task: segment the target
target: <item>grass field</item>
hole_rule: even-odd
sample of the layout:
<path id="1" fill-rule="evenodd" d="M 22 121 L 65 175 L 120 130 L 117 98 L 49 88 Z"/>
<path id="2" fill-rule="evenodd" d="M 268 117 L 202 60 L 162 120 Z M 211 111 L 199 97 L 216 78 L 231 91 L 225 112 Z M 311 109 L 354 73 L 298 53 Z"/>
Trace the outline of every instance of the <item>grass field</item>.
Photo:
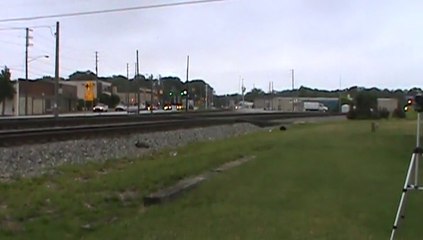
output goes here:
<path id="1" fill-rule="evenodd" d="M 388 239 L 391 230 L 407 168 L 415 142 L 415 121 L 405 120 L 381 121 L 377 132 L 371 134 L 369 121 L 362 121 L 298 125 L 286 131 L 264 132 L 212 143 L 199 143 L 179 149 L 176 157 L 169 155 L 169 150 L 141 160 L 122 160 L 80 167 L 72 166 L 62 168 L 56 175 L 0 185 L 0 239 L 355 239 Z M 254 154 L 256 159 L 211 179 L 175 201 L 161 206 L 143 207 L 142 197 L 185 176 L 196 174 L 225 162 Z M 423 193 L 412 192 L 407 207 L 407 217 L 398 232 L 398 239 L 420 239 L 423 234 L 420 221 L 423 216 Z"/>

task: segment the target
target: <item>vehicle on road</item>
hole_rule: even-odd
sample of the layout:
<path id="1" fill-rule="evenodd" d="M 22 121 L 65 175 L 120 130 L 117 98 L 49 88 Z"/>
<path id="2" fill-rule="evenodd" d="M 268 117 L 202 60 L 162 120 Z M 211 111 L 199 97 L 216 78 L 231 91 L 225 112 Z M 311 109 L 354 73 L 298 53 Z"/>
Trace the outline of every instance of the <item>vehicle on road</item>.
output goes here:
<path id="1" fill-rule="evenodd" d="M 328 108 L 323 104 L 319 102 L 304 102 L 304 111 L 313 111 L 324 112 L 328 111 Z"/>
<path id="2" fill-rule="evenodd" d="M 172 110 L 172 105 L 170 104 L 166 104 L 163 106 L 163 110 L 167 111 Z"/>
<path id="3" fill-rule="evenodd" d="M 115 111 L 127 111 L 127 106 L 126 106 L 122 104 L 118 104 L 115 108 Z"/>
<path id="4" fill-rule="evenodd" d="M 177 104 L 176 106 L 176 110 L 182 110 L 183 108 L 182 104 Z"/>
<path id="5" fill-rule="evenodd" d="M 93 112 L 107 112 L 108 110 L 108 106 L 104 104 L 100 103 L 96 105 L 93 108 Z"/>

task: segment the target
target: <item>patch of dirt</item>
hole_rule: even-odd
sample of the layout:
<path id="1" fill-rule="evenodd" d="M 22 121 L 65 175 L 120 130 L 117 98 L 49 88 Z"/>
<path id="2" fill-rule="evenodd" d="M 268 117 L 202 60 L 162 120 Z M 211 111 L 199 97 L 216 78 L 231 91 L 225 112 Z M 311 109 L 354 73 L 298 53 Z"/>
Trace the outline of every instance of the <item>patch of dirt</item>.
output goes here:
<path id="1" fill-rule="evenodd" d="M 8 219 L 3 219 L 0 224 L 0 228 L 1 230 L 13 233 L 18 233 L 24 231 L 24 228 L 22 224 L 16 221 Z"/>
<path id="2" fill-rule="evenodd" d="M 126 203 L 131 202 L 138 199 L 140 195 L 138 191 L 134 189 L 129 189 L 122 192 L 118 193 L 119 198 L 121 202 Z"/>

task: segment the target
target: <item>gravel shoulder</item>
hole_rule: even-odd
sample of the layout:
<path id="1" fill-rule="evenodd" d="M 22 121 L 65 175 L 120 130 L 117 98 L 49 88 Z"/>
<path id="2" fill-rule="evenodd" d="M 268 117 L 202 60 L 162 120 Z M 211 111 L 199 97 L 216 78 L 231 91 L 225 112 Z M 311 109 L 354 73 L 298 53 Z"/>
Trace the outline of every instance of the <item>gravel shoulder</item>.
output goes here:
<path id="1" fill-rule="evenodd" d="M 167 148 L 177 148 L 195 142 L 218 140 L 251 133 L 259 131 L 267 130 L 267 128 L 261 128 L 255 125 L 247 123 L 238 123 L 238 124 L 215 126 L 201 128 L 185 129 L 139 134 L 134 134 L 110 138 L 85 139 L 46 143 L 24 146 L 6 147 L 0 148 L 0 179 L 7 179 L 13 177 L 31 177 L 40 175 L 48 171 L 53 168 L 66 164 L 83 164 L 89 162 L 103 162 L 109 160 L 127 158 L 138 158 L 159 150 Z M 321 117 L 306 119 L 286 119 L 277 122 L 284 125 L 330 121 L 338 121 L 346 118 L 345 117 Z"/>

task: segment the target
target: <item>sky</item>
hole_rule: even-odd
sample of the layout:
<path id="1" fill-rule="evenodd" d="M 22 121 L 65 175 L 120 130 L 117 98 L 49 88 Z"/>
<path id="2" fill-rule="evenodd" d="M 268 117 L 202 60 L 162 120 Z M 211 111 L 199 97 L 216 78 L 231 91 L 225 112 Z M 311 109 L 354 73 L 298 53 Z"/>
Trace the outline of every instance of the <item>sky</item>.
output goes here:
<path id="1" fill-rule="evenodd" d="M 55 39 L 54 34 L 56 21 L 60 21 L 60 76 L 66 78 L 75 71 L 95 71 L 95 52 L 98 52 L 98 76 L 126 75 L 128 63 L 130 78 L 135 74 L 136 50 L 139 51 L 140 73 L 167 76 L 176 76 L 186 80 L 186 57 L 190 56 L 189 79 L 203 79 L 213 87 L 218 95 L 239 92 L 241 78 L 248 91 L 254 87 L 269 91 L 269 82 L 273 81 L 274 90 L 292 89 L 292 69 L 294 73 L 294 88 L 302 86 L 330 90 L 354 86 L 402 89 L 422 86 L 423 70 L 423 0 L 400 1 L 396 0 L 290 0 L 227 0 L 209 3 L 72 17 L 60 17 L 38 20 L 5 22 L 1 20 L 13 18 L 131 7 L 167 3 L 184 2 L 182 0 L 1 0 L 0 4 L 0 66 L 9 66 L 14 79 L 25 76 L 25 29 L 11 29 L 17 27 L 31 27 L 32 45 L 29 49 L 29 78 L 37 78 L 47 75 L 54 76 Z"/>

